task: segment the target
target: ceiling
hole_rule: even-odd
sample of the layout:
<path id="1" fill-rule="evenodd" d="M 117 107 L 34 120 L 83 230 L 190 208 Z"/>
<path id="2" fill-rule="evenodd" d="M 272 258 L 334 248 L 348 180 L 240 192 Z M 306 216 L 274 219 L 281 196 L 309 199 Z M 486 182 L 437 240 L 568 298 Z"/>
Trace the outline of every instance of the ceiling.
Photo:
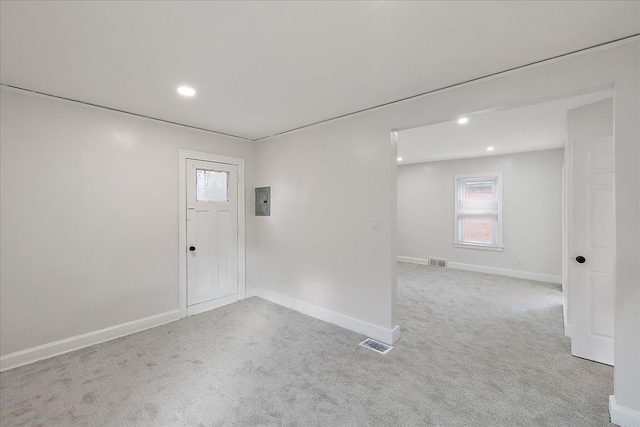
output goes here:
<path id="1" fill-rule="evenodd" d="M 466 124 L 460 124 L 455 120 L 406 130 L 398 132 L 398 156 L 402 158 L 398 165 L 435 161 L 488 156 L 561 148 L 565 147 L 565 120 L 568 110 L 599 101 L 612 96 L 612 90 L 593 93 L 525 106 L 506 110 L 481 114 L 473 114 L 466 116 L 469 120 Z M 488 151 L 487 147 L 493 147 L 493 151 Z"/>
<path id="2" fill-rule="evenodd" d="M 623 1 L 581 2 L 150 2 L 12 2 L 2 1 L 0 15 L 0 81 L 4 84 L 255 140 L 321 121 L 464 81 L 640 33 L 640 3 Z M 187 99 L 176 95 L 176 88 L 183 83 L 196 88 L 197 96 Z"/>

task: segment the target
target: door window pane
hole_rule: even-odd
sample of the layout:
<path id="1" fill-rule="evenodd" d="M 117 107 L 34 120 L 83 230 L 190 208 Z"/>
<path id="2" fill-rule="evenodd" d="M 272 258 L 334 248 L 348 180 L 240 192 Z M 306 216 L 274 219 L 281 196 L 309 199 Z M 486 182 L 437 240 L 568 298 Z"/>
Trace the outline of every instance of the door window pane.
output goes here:
<path id="1" fill-rule="evenodd" d="M 197 189 L 196 199 L 199 201 L 205 201 L 224 202 L 229 201 L 228 186 L 229 176 L 229 172 L 220 172 L 209 170 L 196 169 Z"/>

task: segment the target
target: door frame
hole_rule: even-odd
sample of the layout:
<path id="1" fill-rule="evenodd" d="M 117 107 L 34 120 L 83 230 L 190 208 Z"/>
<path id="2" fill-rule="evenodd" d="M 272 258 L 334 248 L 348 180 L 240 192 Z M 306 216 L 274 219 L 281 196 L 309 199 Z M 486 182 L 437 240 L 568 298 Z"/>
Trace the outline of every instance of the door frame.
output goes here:
<path id="1" fill-rule="evenodd" d="M 179 168 L 179 201 L 178 205 L 179 217 L 179 240 L 178 244 L 179 262 L 179 302 L 180 318 L 187 318 L 187 232 L 186 227 L 187 195 L 186 161 L 188 159 L 236 165 L 239 173 L 238 187 L 238 276 L 239 280 L 237 301 L 246 298 L 245 265 L 246 258 L 245 235 L 245 170 L 244 159 L 203 152 L 179 149 Z M 224 300 L 220 305 L 211 305 L 211 309 L 237 300 Z"/>
<path id="2" fill-rule="evenodd" d="M 573 182 L 572 178 L 573 170 L 573 141 L 570 141 L 565 132 L 565 139 L 563 170 L 563 207 L 562 228 L 563 232 L 562 247 L 562 292 L 564 333 L 567 338 L 572 338 L 572 323 L 571 308 L 571 279 L 570 266 L 573 249 L 571 241 L 572 237 L 572 212 Z"/>

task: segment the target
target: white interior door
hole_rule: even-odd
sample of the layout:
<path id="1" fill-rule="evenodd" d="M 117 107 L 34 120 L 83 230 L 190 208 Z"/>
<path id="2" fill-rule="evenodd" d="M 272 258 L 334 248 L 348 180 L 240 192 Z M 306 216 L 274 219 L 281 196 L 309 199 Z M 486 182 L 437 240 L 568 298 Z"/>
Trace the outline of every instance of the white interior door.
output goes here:
<path id="1" fill-rule="evenodd" d="M 194 313 L 193 307 L 197 305 L 205 306 L 219 299 L 237 297 L 239 289 L 238 254 L 238 166 L 234 165 L 187 159 L 186 171 L 187 179 L 187 248 L 187 309 Z"/>
<path id="2" fill-rule="evenodd" d="M 614 361 L 614 266 L 615 230 L 613 175 L 614 169 L 613 138 L 602 138 L 589 141 L 575 141 L 572 147 L 572 180 L 573 184 L 571 226 L 571 246 L 572 256 L 570 270 L 573 326 L 572 331 L 572 355 L 612 365 Z"/>

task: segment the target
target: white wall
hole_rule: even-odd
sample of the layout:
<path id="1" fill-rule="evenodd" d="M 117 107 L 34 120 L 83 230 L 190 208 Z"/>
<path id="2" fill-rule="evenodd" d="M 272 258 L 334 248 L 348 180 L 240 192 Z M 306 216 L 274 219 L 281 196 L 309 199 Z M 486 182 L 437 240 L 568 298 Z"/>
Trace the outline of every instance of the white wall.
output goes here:
<path id="1" fill-rule="evenodd" d="M 252 178 L 254 147 L 252 143 L 68 102 L 2 89 L 1 93 L 1 246 L 0 343 L 2 355 L 178 309 L 178 149 L 182 148 L 245 158 L 247 162 L 247 207 L 253 209 Z M 246 240 L 251 241 L 251 229 L 248 223 Z"/>
<path id="2" fill-rule="evenodd" d="M 614 126 L 614 117 L 613 112 L 614 106 L 614 102 L 613 98 L 608 98 L 601 101 L 590 104 L 577 108 L 568 111 L 567 118 L 567 138 L 572 141 L 578 141 L 603 137 L 609 137 L 613 136 Z"/>
<path id="3" fill-rule="evenodd" d="M 391 158 L 395 156 L 388 128 L 381 128 L 373 122 L 355 119 L 315 128 L 300 138 L 303 133 L 290 135 L 257 145 L 256 186 L 271 186 L 271 217 L 254 217 L 254 245 L 256 274 L 252 282 L 262 291 L 261 296 L 266 292 L 284 296 L 331 312 L 331 316 L 344 316 L 372 326 L 360 325 L 362 333 L 376 334 L 376 329 L 383 329 L 374 338 L 389 341 L 388 335 L 395 326 L 395 306 L 390 303 L 396 288 L 391 286 L 395 267 L 389 256 L 392 228 L 389 193 L 396 188 L 392 178 Z M 371 220 L 375 216 L 383 226 L 372 230 Z"/>
<path id="4" fill-rule="evenodd" d="M 389 143 L 389 131 L 442 122 L 469 113 L 578 94 L 588 88 L 601 90 L 615 85 L 616 212 L 617 227 L 616 342 L 615 397 L 620 406 L 640 410 L 640 272 L 637 261 L 640 257 L 639 152 L 639 45 L 637 41 L 614 49 L 600 49 L 549 62 L 489 79 L 406 101 L 259 142 L 257 153 L 261 161 L 256 174 L 256 185 L 272 185 L 274 205 L 271 218 L 255 218 L 254 231 L 256 254 L 254 284 L 268 290 L 385 327 L 395 325 L 395 285 L 396 196 L 395 146 Z M 380 230 L 370 230 L 369 217 L 379 216 Z"/>
<path id="5" fill-rule="evenodd" d="M 562 177 L 563 149 L 465 159 L 404 165 L 398 167 L 398 256 L 425 259 L 431 257 L 444 258 L 449 262 L 523 272 L 536 273 L 538 280 L 550 280 L 560 284 L 562 269 Z M 504 172 L 503 183 L 503 242 L 504 248 L 503 252 L 454 247 L 454 209 L 455 191 L 454 178 L 456 174 L 491 172 Z M 517 264 L 518 257 L 522 259 L 522 265 Z"/>
<path id="6" fill-rule="evenodd" d="M 614 127 L 614 101 L 612 97 L 604 100 L 574 109 L 570 110 L 567 115 L 566 124 L 567 139 L 568 143 L 575 144 L 583 140 L 590 140 L 594 138 L 609 137 L 613 137 Z M 569 263 L 564 265 L 564 278 L 563 282 L 564 304 L 565 329 L 570 331 L 572 327 L 571 304 L 571 284 Z M 572 214 L 570 198 L 566 198 L 566 213 L 567 219 L 569 222 Z M 565 152 L 565 161 L 568 166 L 572 162 L 571 153 L 568 148 Z M 565 179 L 570 186 L 571 184 L 571 178 L 568 167 L 565 171 Z M 566 259 L 570 258 L 569 246 L 567 248 Z M 565 232 L 567 236 L 567 243 L 570 237 L 568 228 Z"/>

